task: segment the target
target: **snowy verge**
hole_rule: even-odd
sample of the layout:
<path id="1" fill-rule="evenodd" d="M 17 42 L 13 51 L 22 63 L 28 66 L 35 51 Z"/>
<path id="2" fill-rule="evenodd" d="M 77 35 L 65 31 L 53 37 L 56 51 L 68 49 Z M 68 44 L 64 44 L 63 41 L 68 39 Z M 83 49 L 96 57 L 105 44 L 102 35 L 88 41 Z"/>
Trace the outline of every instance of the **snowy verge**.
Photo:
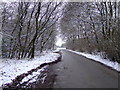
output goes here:
<path id="1" fill-rule="evenodd" d="M 83 52 L 79 52 L 67 49 L 63 49 L 64 50 L 70 51 L 77 54 L 84 56 L 87 58 L 94 60 L 101 63 L 114 69 L 115 70 L 120 71 L 120 64 L 117 62 L 110 61 L 109 59 L 103 59 L 100 55 L 96 55 L 90 54 Z M 61 50 L 62 50 L 62 49 L 61 49 Z"/>
<path id="2" fill-rule="evenodd" d="M 29 81 L 29 83 L 27 84 L 35 82 L 41 73 L 43 71 L 44 71 L 47 66 L 45 66 L 35 72 L 31 72 L 33 73 L 29 75 L 25 77 L 24 77 L 20 83 L 21 84 L 22 84 Z M 42 79 L 42 78 L 41 77 L 41 79 Z"/>
<path id="3" fill-rule="evenodd" d="M 16 60 L 10 59 L 5 60 L 7 59 L 1 59 L 0 62 L 0 88 L 3 84 L 10 83 L 11 83 L 13 79 L 14 79 L 18 76 L 24 73 L 26 73 L 32 69 L 36 68 L 42 64 L 47 63 L 53 62 L 57 60 L 60 55 L 56 53 L 48 52 L 50 53 L 47 53 L 41 56 L 37 56 L 33 59 Z"/>

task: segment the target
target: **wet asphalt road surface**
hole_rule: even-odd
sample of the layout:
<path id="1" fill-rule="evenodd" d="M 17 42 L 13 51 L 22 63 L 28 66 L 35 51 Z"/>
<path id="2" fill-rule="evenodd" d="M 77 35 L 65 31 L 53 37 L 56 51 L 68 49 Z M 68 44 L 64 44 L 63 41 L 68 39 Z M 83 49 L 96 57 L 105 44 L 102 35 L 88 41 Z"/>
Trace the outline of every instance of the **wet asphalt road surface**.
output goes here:
<path id="1" fill-rule="evenodd" d="M 52 67 L 54 67 L 54 71 L 57 75 L 56 80 L 54 84 L 54 87 L 52 88 L 118 88 L 118 72 L 111 69 L 101 64 L 86 58 L 84 56 L 78 55 L 72 52 L 66 50 L 62 50 L 62 61 L 57 64 Z"/>

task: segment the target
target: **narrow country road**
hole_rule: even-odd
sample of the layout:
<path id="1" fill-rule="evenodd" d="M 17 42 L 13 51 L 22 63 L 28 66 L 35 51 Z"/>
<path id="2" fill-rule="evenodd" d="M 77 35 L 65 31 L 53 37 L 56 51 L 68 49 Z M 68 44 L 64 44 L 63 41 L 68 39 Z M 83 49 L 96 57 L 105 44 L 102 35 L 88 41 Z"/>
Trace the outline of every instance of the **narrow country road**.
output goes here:
<path id="1" fill-rule="evenodd" d="M 55 72 L 57 74 L 56 81 L 54 84 L 54 88 L 118 88 L 118 72 L 115 71 L 110 69 L 109 68 L 104 66 L 105 65 L 101 65 L 101 64 L 86 58 L 80 55 L 78 55 L 72 52 L 66 50 L 62 50 L 62 61 L 60 62 L 54 66 Z"/>

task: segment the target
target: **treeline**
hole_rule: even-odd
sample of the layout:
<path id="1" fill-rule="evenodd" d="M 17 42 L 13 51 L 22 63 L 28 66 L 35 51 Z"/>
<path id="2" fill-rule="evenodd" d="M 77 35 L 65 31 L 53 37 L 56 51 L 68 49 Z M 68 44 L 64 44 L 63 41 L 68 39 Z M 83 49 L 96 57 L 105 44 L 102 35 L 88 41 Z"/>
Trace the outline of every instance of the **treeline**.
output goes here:
<path id="1" fill-rule="evenodd" d="M 61 18 L 61 23 L 62 33 L 67 37 L 67 41 L 66 46 L 67 48 L 84 52 L 99 54 L 104 58 L 108 58 L 113 61 L 116 61 L 120 63 L 120 28 L 119 30 L 120 22 L 120 3 L 118 2 L 81 2 L 77 3 L 74 2 L 66 4 L 66 10 L 62 19 Z"/>
<path id="2" fill-rule="evenodd" d="M 1 3 L 2 15 L 2 33 L 1 33 L 3 37 L 2 42 L 2 57 L 5 58 L 17 58 L 19 59 L 28 57 L 29 58 L 33 58 L 35 54 L 35 51 L 37 51 L 41 52 L 46 49 L 53 49 L 54 47 L 56 31 L 56 23 L 61 16 L 60 10 L 59 9 L 61 5 L 61 3 L 55 2 L 12 2 L 10 3 Z"/>

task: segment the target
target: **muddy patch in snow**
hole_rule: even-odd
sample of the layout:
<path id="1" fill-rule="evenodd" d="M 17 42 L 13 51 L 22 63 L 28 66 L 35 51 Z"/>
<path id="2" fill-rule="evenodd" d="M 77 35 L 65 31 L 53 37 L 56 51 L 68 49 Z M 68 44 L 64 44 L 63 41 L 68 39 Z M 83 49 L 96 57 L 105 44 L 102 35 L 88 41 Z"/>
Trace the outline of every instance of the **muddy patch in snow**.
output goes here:
<path id="1" fill-rule="evenodd" d="M 12 89 L 17 90 L 18 90 L 30 88 L 34 89 L 38 88 L 36 89 L 41 88 L 52 88 L 53 84 L 55 80 L 56 75 L 53 73 L 52 65 L 60 61 L 61 61 L 61 57 L 62 56 L 58 57 L 58 59 L 52 62 L 48 63 L 41 64 L 40 66 L 27 72 L 28 73 L 24 73 L 16 77 L 12 82 L 13 83 L 9 83 L 2 86 L 3 90 L 5 89 L 14 90 Z"/>

